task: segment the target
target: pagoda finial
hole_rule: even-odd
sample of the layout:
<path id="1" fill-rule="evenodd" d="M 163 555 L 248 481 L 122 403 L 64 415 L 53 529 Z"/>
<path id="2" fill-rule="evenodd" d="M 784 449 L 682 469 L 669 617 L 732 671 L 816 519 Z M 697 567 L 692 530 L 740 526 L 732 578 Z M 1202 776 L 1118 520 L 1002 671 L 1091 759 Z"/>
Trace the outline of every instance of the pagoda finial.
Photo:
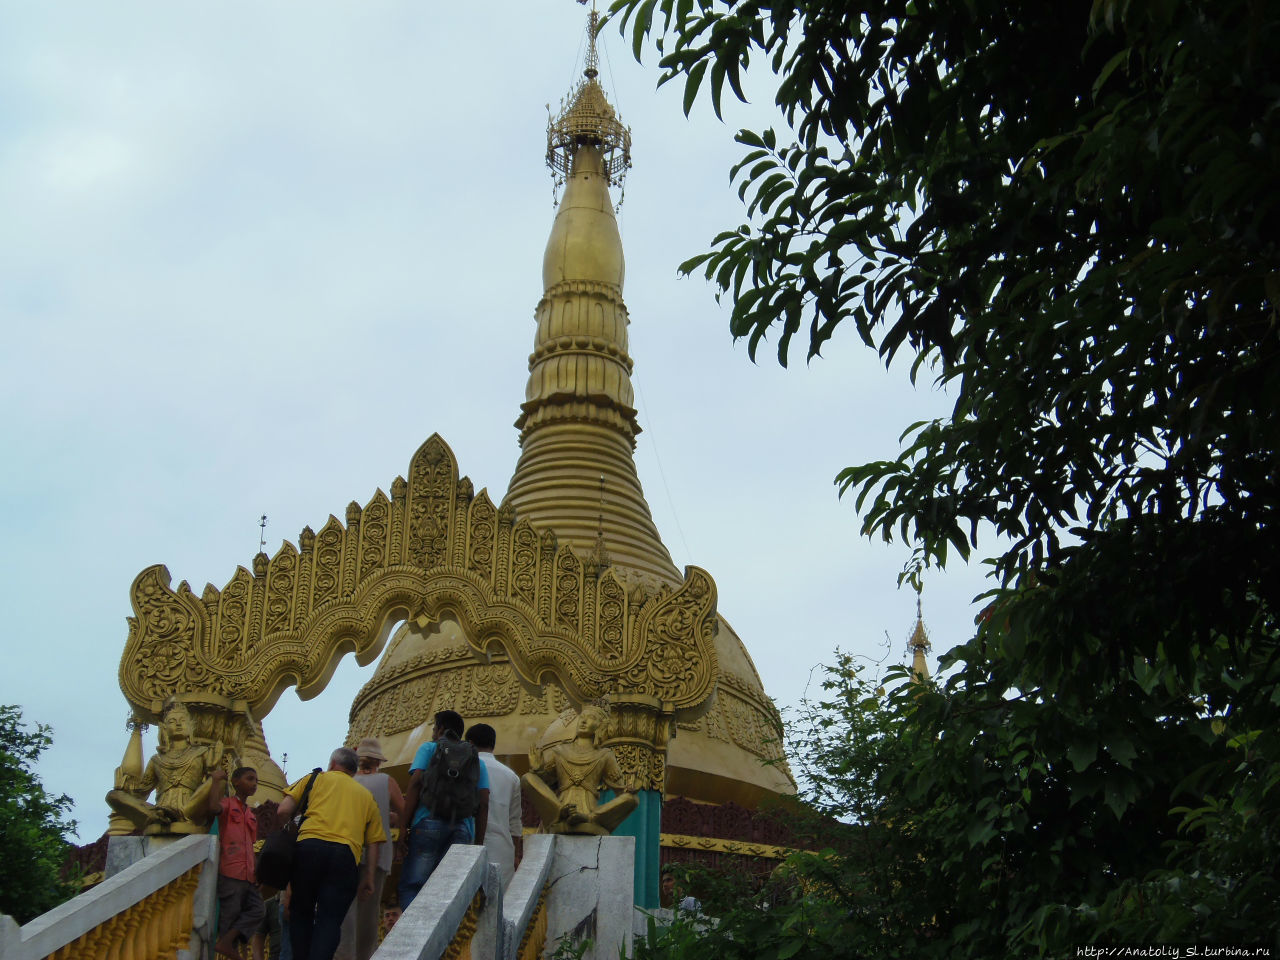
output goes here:
<path id="1" fill-rule="evenodd" d="M 588 46 L 584 76 L 589 79 L 593 79 L 598 76 L 598 60 L 597 39 L 599 28 L 599 17 L 595 1 L 592 0 L 592 8 L 588 17 L 587 32 Z M 580 4 L 585 4 L 587 0 L 578 0 Z"/>
<path id="2" fill-rule="evenodd" d="M 599 30 L 599 15 L 593 0 L 587 23 L 588 48 L 583 78 L 562 102 L 559 114 L 549 118 L 548 131 L 547 161 L 557 189 L 564 184 L 571 174 L 579 150 L 585 146 L 594 146 L 600 155 L 602 170 L 610 186 L 621 186 L 631 162 L 630 153 L 631 137 L 629 129 L 622 124 L 599 84 L 597 35 Z"/>
<path id="3" fill-rule="evenodd" d="M 917 616 L 915 624 L 907 642 L 907 647 L 913 658 L 911 671 L 916 680 L 925 681 L 929 679 L 930 675 L 927 663 L 926 654 L 932 650 L 928 632 L 924 624 L 922 614 L 921 587 L 917 585 Z"/>

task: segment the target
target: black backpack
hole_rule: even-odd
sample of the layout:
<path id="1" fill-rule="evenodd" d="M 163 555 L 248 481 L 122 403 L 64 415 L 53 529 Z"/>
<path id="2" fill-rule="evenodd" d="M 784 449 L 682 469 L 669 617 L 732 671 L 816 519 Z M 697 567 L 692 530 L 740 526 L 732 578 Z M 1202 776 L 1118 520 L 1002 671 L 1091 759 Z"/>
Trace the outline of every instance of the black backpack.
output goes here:
<path id="1" fill-rule="evenodd" d="M 423 775 L 421 801 L 429 810 L 432 819 L 454 822 L 474 816 L 478 805 L 479 756 L 473 744 L 450 738 L 442 738 L 436 741 L 435 750 Z"/>

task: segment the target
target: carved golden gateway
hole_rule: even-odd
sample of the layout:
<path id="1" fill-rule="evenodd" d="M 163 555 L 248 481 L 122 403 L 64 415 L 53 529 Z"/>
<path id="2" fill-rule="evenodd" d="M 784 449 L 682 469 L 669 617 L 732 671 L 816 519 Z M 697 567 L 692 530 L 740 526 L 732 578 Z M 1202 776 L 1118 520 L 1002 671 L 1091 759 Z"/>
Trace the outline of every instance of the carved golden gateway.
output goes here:
<path id="1" fill-rule="evenodd" d="M 458 621 L 479 659 L 503 651 L 520 679 L 535 689 L 551 679 L 578 703 L 607 696 L 616 701 L 647 705 L 665 719 L 695 717 L 711 698 L 718 671 L 714 638 L 718 628 L 715 583 L 707 572 L 690 565 L 679 588 L 633 583 L 558 543 L 552 530 L 539 531 L 507 505 L 495 507 L 483 489 L 477 496 L 445 442 L 434 434 L 413 456 L 407 477 L 394 480 L 390 499 L 379 489 L 364 508 L 350 503 L 345 526 L 333 516 L 317 535 L 308 526 L 300 535 L 300 550 L 287 541 L 272 558 L 258 554 L 252 574 L 242 566 L 220 591 L 209 585 L 198 598 L 185 581 L 171 590 L 169 571 L 162 565 L 149 566 L 134 580 L 129 634 L 119 672 L 122 691 L 139 719 L 157 721 L 166 700 L 176 694 L 208 692 L 246 703 L 259 721 L 290 684 L 306 699 L 323 690 L 342 655 L 351 651 L 362 665 L 378 657 L 393 624 L 406 618 L 424 625 L 448 616 Z"/>

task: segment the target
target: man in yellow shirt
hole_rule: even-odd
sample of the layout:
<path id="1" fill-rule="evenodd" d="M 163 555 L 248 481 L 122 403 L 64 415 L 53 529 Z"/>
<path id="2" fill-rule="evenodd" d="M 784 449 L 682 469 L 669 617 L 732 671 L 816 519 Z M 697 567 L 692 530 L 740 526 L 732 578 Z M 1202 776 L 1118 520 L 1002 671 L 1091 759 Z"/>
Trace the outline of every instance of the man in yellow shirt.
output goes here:
<path id="1" fill-rule="evenodd" d="M 387 841 L 376 801 L 370 791 L 353 779 L 359 765 L 356 752 L 343 746 L 332 753 L 328 770 L 315 776 L 295 850 L 289 925 L 293 956 L 298 960 L 332 960 L 340 938 L 342 920 L 358 891 L 362 898 L 373 894 L 374 874 L 380 844 Z M 277 811 L 283 822 L 294 816 L 310 775 L 289 788 Z M 356 866 L 366 844 L 369 850 L 362 870 Z"/>

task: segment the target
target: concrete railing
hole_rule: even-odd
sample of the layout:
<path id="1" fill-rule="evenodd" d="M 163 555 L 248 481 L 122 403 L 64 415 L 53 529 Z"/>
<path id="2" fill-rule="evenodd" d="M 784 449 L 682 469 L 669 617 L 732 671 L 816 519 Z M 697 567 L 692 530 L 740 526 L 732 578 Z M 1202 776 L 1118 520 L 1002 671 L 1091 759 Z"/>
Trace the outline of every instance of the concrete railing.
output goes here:
<path id="1" fill-rule="evenodd" d="M 199 955 L 203 944 L 208 942 L 217 869 L 217 837 L 201 835 L 184 837 L 142 859 L 88 891 L 20 927 L 9 917 L 0 917 L 0 957 L 7 960 L 103 960 L 110 956 L 138 960 L 165 960 Z"/>
<path id="2" fill-rule="evenodd" d="M 583 926 L 581 912 L 594 931 L 631 913 L 630 859 L 614 857 L 627 883 L 609 883 L 610 891 L 598 890 L 604 859 L 599 838 L 569 838 L 561 855 L 555 835 L 536 835 L 525 838 L 523 860 L 504 895 L 497 866 L 487 862 L 485 847 L 455 844 L 375 953 L 376 960 L 532 960 L 541 956 L 553 925 L 557 936 Z M 0 917 L 0 960 L 194 960 L 205 955 L 211 942 L 217 868 L 217 837 L 191 835 L 167 844 L 86 892 L 20 928 L 10 917 Z M 558 900 L 549 894 L 562 887 L 553 875 L 557 871 L 587 887 Z"/>
<path id="3" fill-rule="evenodd" d="M 410 905 L 401 915 L 374 955 L 377 960 L 449 960 L 471 956 L 470 946 L 474 937 L 487 937 L 492 941 L 498 941 L 502 892 L 497 868 L 487 863 L 484 846 L 455 844 L 448 851 Z"/>
<path id="4" fill-rule="evenodd" d="M 503 952 L 494 954 L 499 960 L 533 960 L 540 957 L 547 938 L 547 901 L 548 883 L 553 861 L 556 837 L 552 835 L 538 834 L 525 837 L 523 859 L 505 893 L 502 916 L 504 933 Z"/>
<path id="5" fill-rule="evenodd" d="M 472 845 L 453 845 L 407 910 L 401 916 L 374 955 L 375 960 L 492 960 L 507 960 L 539 956 L 546 939 L 546 888 L 556 837 L 546 835 L 526 837 L 523 861 L 504 896 L 497 867 L 486 862 L 485 848 Z"/>

